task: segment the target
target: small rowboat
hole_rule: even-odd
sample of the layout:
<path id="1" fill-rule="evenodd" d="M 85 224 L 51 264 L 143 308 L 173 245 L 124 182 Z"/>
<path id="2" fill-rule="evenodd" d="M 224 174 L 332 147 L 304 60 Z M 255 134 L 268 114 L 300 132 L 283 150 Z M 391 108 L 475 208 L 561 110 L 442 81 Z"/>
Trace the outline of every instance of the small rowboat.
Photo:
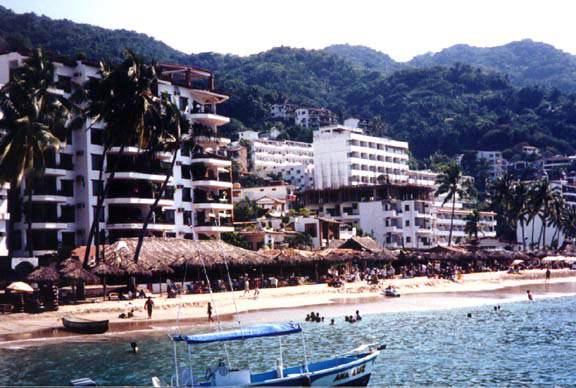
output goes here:
<path id="1" fill-rule="evenodd" d="M 400 297 L 400 293 L 394 288 L 392 287 L 387 287 L 386 289 L 381 292 L 381 294 L 387 297 Z"/>
<path id="2" fill-rule="evenodd" d="M 83 334 L 94 334 L 103 333 L 109 330 L 109 320 L 103 320 L 99 321 L 91 320 L 83 318 L 68 316 L 70 317 L 63 317 L 62 319 L 63 325 L 65 330 L 71 331 Z"/>

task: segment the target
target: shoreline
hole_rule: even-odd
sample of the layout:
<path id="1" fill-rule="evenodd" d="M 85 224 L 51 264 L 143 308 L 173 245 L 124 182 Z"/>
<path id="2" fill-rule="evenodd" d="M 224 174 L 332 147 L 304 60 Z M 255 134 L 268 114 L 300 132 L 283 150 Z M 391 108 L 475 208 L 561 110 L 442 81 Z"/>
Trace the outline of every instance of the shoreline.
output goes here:
<path id="1" fill-rule="evenodd" d="M 333 289 L 324 284 L 296 286 L 262 290 L 258 298 L 243 296 L 243 291 L 217 293 L 212 296 L 205 294 L 184 295 L 174 299 L 156 296 L 153 319 L 148 320 L 143 309 L 144 299 L 128 301 L 112 301 L 62 306 L 60 310 L 37 315 L 25 314 L 15 314 L 0 316 L 0 348 L 27 344 L 34 345 L 44 342 L 79 340 L 99 340 L 113 336 L 152 332 L 160 329 L 166 331 L 173 327 L 209 327 L 206 316 L 206 304 L 211 301 L 222 322 L 232 322 L 237 307 L 245 322 L 265 322 L 284 316 L 292 320 L 302 319 L 311 309 L 320 310 L 328 317 L 342 315 L 353 305 L 362 305 L 363 314 L 432 310 L 468 307 L 525 300 L 525 296 L 516 291 L 512 292 L 516 297 L 499 295 L 497 291 L 530 286 L 535 287 L 561 285 L 570 286 L 570 292 L 561 292 L 556 297 L 576 293 L 576 272 L 568 270 L 553 270 L 551 280 L 545 283 L 544 270 L 529 270 L 516 275 L 503 272 L 491 272 L 467 274 L 457 281 L 424 278 L 394 279 L 383 283 L 393 284 L 403 296 L 399 298 L 386 298 L 380 295 L 377 286 L 367 286 L 365 282 L 347 283 L 343 289 Z M 75 314 L 92 319 L 110 319 L 110 330 L 104 335 L 80 335 L 60 330 L 62 316 Z M 135 317 L 129 320 L 117 318 L 119 313 L 131 307 L 137 308 Z M 535 297 L 550 296 L 536 290 Z"/>

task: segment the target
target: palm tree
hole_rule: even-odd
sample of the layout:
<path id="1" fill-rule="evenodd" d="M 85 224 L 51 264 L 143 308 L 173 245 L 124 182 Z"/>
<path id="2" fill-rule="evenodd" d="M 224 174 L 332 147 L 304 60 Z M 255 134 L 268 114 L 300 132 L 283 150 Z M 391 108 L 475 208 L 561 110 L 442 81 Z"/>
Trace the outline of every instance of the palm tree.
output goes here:
<path id="1" fill-rule="evenodd" d="M 87 265 L 92 241 L 97 233 L 103 204 L 116 171 L 124 148 L 129 145 L 136 144 L 142 149 L 146 149 L 153 136 L 153 123 L 157 121 L 159 100 L 156 96 L 158 81 L 154 66 L 145 63 L 132 52 L 127 51 L 125 60 L 120 64 L 112 69 L 102 64 L 100 71 L 101 78 L 93 81 L 89 86 L 88 94 L 89 104 L 87 111 L 88 116 L 95 122 L 102 122 L 106 124 L 104 135 L 104 144 L 102 158 L 103 162 L 112 147 L 119 147 L 116 164 L 108 168 L 110 175 L 103 186 L 103 173 L 100 174 L 100 188 L 93 221 L 87 238 L 84 265 Z"/>
<path id="2" fill-rule="evenodd" d="M 566 239 L 573 241 L 576 236 L 576 207 L 572 206 L 565 206 L 563 213 L 562 226 L 562 230 L 565 235 Z"/>
<path id="3" fill-rule="evenodd" d="M 517 182 L 513 187 L 511 207 L 510 208 L 510 216 L 514 218 L 515 224 L 520 223 L 521 231 L 522 238 L 523 250 L 526 250 L 525 223 L 529 210 L 528 202 L 529 196 L 529 192 L 528 188 L 525 184 L 521 182 Z"/>
<path id="4" fill-rule="evenodd" d="M 513 210 L 514 204 L 514 195 L 515 183 L 511 175 L 505 174 L 497 179 L 490 187 L 490 192 L 492 207 L 497 215 L 499 235 L 503 235 L 506 239 L 511 239 L 513 233 L 515 239 L 516 223 Z"/>
<path id="5" fill-rule="evenodd" d="M 549 220 L 547 226 L 551 226 L 554 227 L 554 232 L 551 240 L 554 247 L 557 248 L 558 246 L 556 239 L 556 236 L 560 233 L 564 219 L 565 205 L 564 199 L 556 191 L 556 195 L 552 198 L 552 202 L 550 208 L 550 215 Z"/>
<path id="6" fill-rule="evenodd" d="M 449 247 L 451 245 L 455 210 L 455 203 L 458 196 L 461 199 L 468 198 L 470 193 L 469 181 L 464 179 L 463 178 L 462 172 L 459 166 L 454 160 L 441 167 L 441 171 L 436 180 L 438 187 L 435 193 L 435 196 L 445 195 L 442 205 L 443 206 L 450 201 L 452 201 L 452 206 L 450 228 L 449 232 L 448 245 Z"/>
<path id="7" fill-rule="evenodd" d="M 0 108 L 3 113 L 3 117 L 0 121 L 0 127 L 7 131 L 0 142 L 0 181 L 11 183 L 13 189 L 19 188 L 24 179 L 26 182 L 27 206 L 25 214 L 28 226 L 27 235 L 27 244 L 29 256 L 33 256 L 32 221 L 32 197 L 34 180 L 43 175 L 46 163 L 46 153 L 57 151 L 66 135 L 68 121 L 71 117 L 71 111 L 68 105 L 64 104 L 61 97 L 52 92 L 51 88 L 54 83 L 54 71 L 52 63 L 44 57 L 41 50 L 36 50 L 25 62 L 24 66 L 16 71 L 0 93 Z"/>
<path id="8" fill-rule="evenodd" d="M 466 222 L 464 231 L 468 235 L 470 240 L 478 241 L 479 226 L 480 218 L 480 214 L 478 209 L 474 209 L 470 214 L 466 216 Z"/>
<path id="9" fill-rule="evenodd" d="M 532 211 L 535 217 L 536 213 L 540 217 L 542 224 L 538 240 L 538 246 L 541 239 L 543 242 L 542 246 L 545 250 L 546 246 L 546 228 L 550 216 L 552 203 L 557 200 L 558 194 L 557 190 L 552 186 L 547 178 L 544 178 L 534 184 L 531 191 L 530 198 Z"/>
<path id="10" fill-rule="evenodd" d="M 161 198 L 163 197 L 166 190 L 173 171 L 182 141 L 182 132 L 187 133 L 189 129 L 189 122 L 185 116 L 180 112 L 177 106 L 163 96 L 161 113 L 158 123 L 154 127 L 156 130 L 151 139 L 149 150 L 154 155 L 157 151 L 172 152 L 172 159 L 164 180 L 159 190 L 155 195 L 155 201 L 150 207 L 145 219 L 134 254 L 134 262 L 138 262 L 139 256 L 147 230 L 149 224 Z M 188 135 L 185 140 L 190 141 L 190 137 Z"/>

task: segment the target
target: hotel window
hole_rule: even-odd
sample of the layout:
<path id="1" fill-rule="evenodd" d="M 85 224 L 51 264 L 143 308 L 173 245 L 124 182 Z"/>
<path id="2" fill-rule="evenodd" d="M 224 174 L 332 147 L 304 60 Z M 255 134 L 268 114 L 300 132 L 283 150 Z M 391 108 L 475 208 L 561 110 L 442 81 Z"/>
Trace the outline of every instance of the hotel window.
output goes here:
<path id="1" fill-rule="evenodd" d="M 91 154 L 91 158 L 92 168 L 93 171 L 100 171 L 102 168 L 103 160 L 102 155 L 95 154 Z"/>
<path id="2" fill-rule="evenodd" d="M 406 220 L 405 222 L 405 226 L 408 227 L 410 226 L 410 220 Z"/>
<path id="3" fill-rule="evenodd" d="M 411 243 L 411 237 L 406 237 L 406 243 Z"/>

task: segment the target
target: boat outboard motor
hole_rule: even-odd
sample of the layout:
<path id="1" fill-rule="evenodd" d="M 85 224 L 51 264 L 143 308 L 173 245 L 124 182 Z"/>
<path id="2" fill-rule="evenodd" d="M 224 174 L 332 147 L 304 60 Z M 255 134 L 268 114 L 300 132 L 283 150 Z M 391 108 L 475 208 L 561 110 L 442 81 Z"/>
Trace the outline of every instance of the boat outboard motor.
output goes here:
<path id="1" fill-rule="evenodd" d="M 284 377 L 283 370 L 283 364 L 282 359 L 278 358 L 276 361 L 276 366 L 277 378 L 282 378 Z"/>

